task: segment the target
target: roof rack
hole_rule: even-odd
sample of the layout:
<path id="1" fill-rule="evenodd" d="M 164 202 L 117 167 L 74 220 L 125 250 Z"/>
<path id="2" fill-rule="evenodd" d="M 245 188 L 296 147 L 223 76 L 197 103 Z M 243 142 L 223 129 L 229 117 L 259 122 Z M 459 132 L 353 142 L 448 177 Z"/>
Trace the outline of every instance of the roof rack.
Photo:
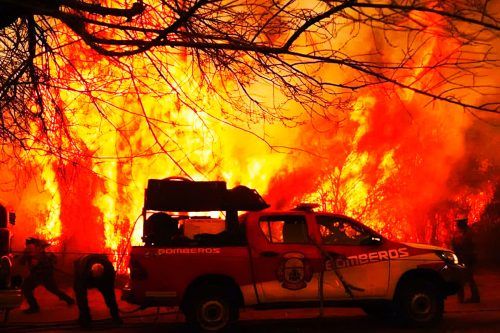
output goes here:
<path id="1" fill-rule="evenodd" d="M 226 182 L 222 181 L 194 181 L 181 177 L 171 177 L 164 179 L 149 179 L 145 194 L 144 210 L 148 210 L 182 212 L 226 211 L 226 210 L 247 211 L 258 211 L 270 207 L 263 198 L 253 189 L 243 186 L 237 186 L 231 189 L 227 189 Z"/>
<path id="2" fill-rule="evenodd" d="M 299 203 L 296 207 L 291 210 L 296 211 L 313 212 L 314 210 L 314 209 L 319 207 L 319 204 L 315 203 Z"/>

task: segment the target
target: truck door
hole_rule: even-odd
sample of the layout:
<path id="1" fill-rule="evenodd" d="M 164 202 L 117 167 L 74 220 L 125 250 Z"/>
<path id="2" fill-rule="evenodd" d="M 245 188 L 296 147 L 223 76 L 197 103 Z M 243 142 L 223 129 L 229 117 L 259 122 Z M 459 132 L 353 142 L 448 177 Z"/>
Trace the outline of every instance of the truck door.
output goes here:
<path id="1" fill-rule="evenodd" d="M 257 294 L 261 303 L 313 301 L 318 299 L 318 273 L 321 258 L 319 249 L 311 241 L 310 233 L 314 225 L 314 220 L 307 223 L 306 214 L 295 213 L 297 214 L 271 215 L 261 215 L 254 229 L 251 248 L 255 282 Z"/>
<path id="2" fill-rule="evenodd" d="M 384 245 L 380 236 L 375 234 L 362 225 L 350 219 L 333 215 L 317 215 L 316 219 L 322 243 L 322 248 L 334 259 L 327 264 L 324 280 L 324 294 L 326 299 L 347 299 L 351 297 L 346 290 L 346 283 L 355 298 L 373 298 L 385 296 L 388 289 L 390 264 L 388 252 L 384 249 Z"/>

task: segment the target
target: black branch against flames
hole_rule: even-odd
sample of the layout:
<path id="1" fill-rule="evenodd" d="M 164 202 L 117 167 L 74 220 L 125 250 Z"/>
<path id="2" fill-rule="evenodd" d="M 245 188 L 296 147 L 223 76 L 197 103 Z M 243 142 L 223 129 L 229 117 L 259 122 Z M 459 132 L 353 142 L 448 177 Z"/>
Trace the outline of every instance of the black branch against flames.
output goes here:
<path id="1" fill-rule="evenodd" d="M 369 86 L 385 84 L 404 89 L 469 110 L 499 113 L 498 87 L 464 84 L 463 76 L 474 78 L 477 68 L 497 68 L 498 60 L 491 47 L 499 38 L 499 19 L 489 0 L 437 1 L 409 0 L 391 1 L 353 0 L 339 1 L 329 0 L 319 1 L 312 7 L 300 6 L 296 0 L 250 0 L 234 1 L 212 0 L 182 0 L 160 1 L 147 5 L 141 1 L 129 2 L 121 8 L 109 7 L 101 3 L 119 3 L 94 0 L 0 0 L 1 85 L 0 89 L 1 133 L 4 139 L 13 139 L 23 143 L 23 138 L 31 133 L 34 120 L 44 133 L 59 129 L 64 134 L 68 116 L 55 88 L 64 89 L 52 83 L 49 65 L 50 59 L 68 44 L 72 43 L 71 39 L 46 38 L 54 34 L 53 25 L 58 21 L 62 22 L 94 50 L 119 62 L 122 57 L 144 54 L 154 63 L 154 49 L 184 49 L 203 73 L 225 75 L 238 84 L 243 97 L 255 103 L 266 117 L 292 122 L 285 113 L 267 108 L 247 88 L 253 79 L 261 79 L 279 87 L 286 96 L 299 102 L 307 109 L 317 113 L 333 105 L 331 96 L 348 99 L 353 92 Z M 362 50 L 358 55 L 348 54 L 333 43 L 340 34 L 349 33 L 354 40 L 360 28 L 367 26 L 390 47 L 392 42 L 386 34 L 405 34 L 409 42 L 399 63 L 390 63 L 377 56 L 377 50 Z M 419 18 L 418 14 L 436 17 L 441 28 L 437 33 L 453 38 L 463 49 L 436 63 L 422 65 L 412 59 L 424 44 L 412 45 L 410 41 L 429 33 L 436 21 Z M 418 79 L 410 81 L 398 74 L 419 68 L 432 71 L 441 79 L 435 84 L 444 88 L 438 89 L 419 86 Z M 352 74 L 348 82 L 317 75 L 323 66 L 339 66 Z M 476 104 L 464 101 L 460 97 L 468 89 L 487 97 Z M 196 103 L 185 93 L 182 102 L 196 108 Z M 172 78 L 159 66 L 155 68 L 166 81 Z M 474 53 L 473 46 L 481 46 L 481 57 Z M 91 95 L 98 111 L 100 100 Z M 85 77 L 81 76 L 83 86 L 87 85 Z"/>

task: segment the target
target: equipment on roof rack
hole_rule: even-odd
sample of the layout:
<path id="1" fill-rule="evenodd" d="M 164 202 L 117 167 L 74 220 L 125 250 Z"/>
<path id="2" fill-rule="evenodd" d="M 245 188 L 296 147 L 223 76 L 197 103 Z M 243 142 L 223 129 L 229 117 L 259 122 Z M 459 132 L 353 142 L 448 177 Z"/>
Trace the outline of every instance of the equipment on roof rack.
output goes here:
<path id="1" fill-rule="evenodd" d="M 299 203 L 296 207 L 291 210 L 296 211 L 313 212 L 314 210 L 314 209 L 319 207 L 319 204 L 315 203 Z"/>
<path id="2" fill-rule="evenodd" d="M 243 186 L 238 186 L 231 189 L 227 189 L 225 181 L 192 181 L 184 178 L 174 177 L 163 179 L 152 179 L 148 180 L 148 186 L 145 192 L 145 198 L 144 209 L 148 210 L 181 212 L 222 211 L 232 210 L 235 211 L 258 211 L 269 207 L 262 197 L 253 189 Z"/>

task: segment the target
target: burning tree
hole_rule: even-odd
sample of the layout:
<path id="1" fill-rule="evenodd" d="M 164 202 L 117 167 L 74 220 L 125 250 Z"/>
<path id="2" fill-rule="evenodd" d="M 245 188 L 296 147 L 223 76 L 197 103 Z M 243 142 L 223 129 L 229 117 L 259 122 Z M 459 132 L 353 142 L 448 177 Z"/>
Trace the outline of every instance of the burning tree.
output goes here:
<path id="1" fill-rule="evenodd" d="M 297 117 L 248 89 L 252 82 L 260 80 L 283 95 L 284 102 L 297 101 L 302 110 L 328 117 L 352 98 L 352 93 L 377 84 L 427 96 L 429 101 L 440 100 L 473 111 L 499 112 L 499 106 L 496 98 L 477 98 L 497 93 L 495 84 L 482 81 L 479 76 L 498 65 L 493 42 L 498 40 L 499 25 L 494 6 L 490 1 L 462 1 L 454 3 L 439 1 L 267 1 L 260 0 L 228 1 L 201 0 L 195 1 L 83 1 L 79 0 L 25 1 L 1 0 L 0 7 L 5 14 L 0 23 L 2 29 L 2 128 L 3 137 L 17 140 L 20 144 L 33 135 L 33 123 L 44 132 L 58 130 L 64 134 L 71 118 L 66 106 L 59 103 L 59 89 L 72 89 L 71 83 L 54 76 L 54 69 L 80 71 L 80 66 L 64 50 L 69 49 L 80 54 L 89 54 L 88 47 L 100 55 L 112 57 L 109 62 L 126 70 L 131 64 L 129 58 L 137 54 L 147 62 L 153 72 L 180 97 L 180 102 L 189 105 L 196 111 L 199 107 L 181 87 L 176 87 L 177 80 L 158 54 L 163 53 L 180 53 L 189 58 L 193 73 L 199 83 L 211 87 L 210 91 L 233 104 L 240 113 L 293 124 Z M 81 92 L 90 95 L 111 78 L 101 71 L 88 76 L 80 72 L 73 80 L 80 80 Z M 427 44 L 438 35 L 444 43 L 453 43 L 450 50 L 430 62 L 425 59 Z M 322 74 L 338 67 L 346 73 L 342 76 L 329 77 Z M 214 81 L 231 81 L 232 87 L 213 85 Z M 367 34 L 371 34 L 373 45 L 361 45 Z M 440 76 L 430 85 L 423 82 L 430 75 Z M 391 60 L 384 57 L 389 48 L 396 51 Z M 140 79 L 133 74 L 128 79 Z"/>
<path id="2" fill-rule="evenodd" d="M 314 194 L 321 188 L 338 194 L 337 198 L 354 191 L 361 196 L 358 201 L 340 202 L 325 198 L 350 213 L 365 207 L 364 216 L 373 211 L 359 201 L 377 202 L 392 198 L 387 210 L 408 208 L 408 200 L 398 200 L 400 186 L 409 189 L 402 198 L 414 198 L 417 185 L 431 181 L 429 193 L 420 198 L 417 208 L 424 217 L 430 205 L 450 193 L 441 190 L 455 165 L 464 155 L 461 136 L 472 120 L 463 120 L 463 110 L 477 117 L 495 117 L 499 111 L 497 74 L 499 24 L 498 5 L 490 1 L 394 1 L 348 0 L 344 1 L 188 0 L 158 1 L 82 0 L 20 1 L 0 0 L 1 77 L 0 93 L 1 127 L 3 143 L 15 143 L 21 150 L 4 145 L 4 156 L 10 161 L 13 155 L 38 166 L 45 183 L 39 185 L 50 192 L 54 221 L 60 220 L 66 211 L 73 219 L 74 204 L 64 204 L 61 188 L 75 183 L 74 176 L 92 193 L 70 193 L 66 195 L 89 198 L 79 209 L 89 212 L 97 205 L 108 245 L 118 241 L 140 210 L 141 189 L 146 178 L 177 173 L 200 178 L 222 177 L 230 182 L 242 182 L 259 189 L 284 205 Z M 262 143 L 250 145 L 225 144 L 237 137 L 256 136 Z M 377 213 L 367 221 L 385 218 Z M 271 156 L 269 150 L 288 153 Z M 335 180 L 330 187 L 324 185 L 328 179 Z M 30 181 L 32 173 L 21 172 Z M 291 181 L 300 179 L 300 189 Z M 99 181 L 91 181 L 93 174 L 98 175 Z M 447 164 L 436 172 L 436 165 Z"/>

